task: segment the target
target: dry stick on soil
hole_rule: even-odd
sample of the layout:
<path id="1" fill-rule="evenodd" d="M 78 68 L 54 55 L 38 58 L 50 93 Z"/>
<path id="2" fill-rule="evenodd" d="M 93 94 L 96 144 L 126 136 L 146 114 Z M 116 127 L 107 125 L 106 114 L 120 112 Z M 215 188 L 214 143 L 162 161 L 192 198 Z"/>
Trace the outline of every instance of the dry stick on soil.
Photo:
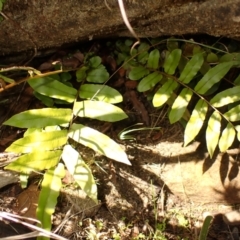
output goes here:
<path id="1" fill-rule="evenodd" d="M 4 219 L 6 220 L 13 221 L 13 222 L 21 224 L 33 230 L 36 230 L 32 233 L 31 233 L 32 235 L 39 236 L 51 237 L 52 239 L 63 240 L 67 240 L 67 239 L 58 235 L 48 231 L 39 227 L 34 225 L 27 222 L 24 222 L 24 220 L 28 220 L 38 222 L 36 219 L 28 218 L 5 212 L 0 212 L 0 219 Z M 5 238 L 7 240 L 8 239 L 20 239 L 18 238 L 14 238 L 13 236 L 10 238 Z M 1 238 L 1 239 L 5 239 L 3 238 Z M 39 235 L 36 235 L 37 234 Z M 23 235 L 22 236 L 23 238 Z"/>

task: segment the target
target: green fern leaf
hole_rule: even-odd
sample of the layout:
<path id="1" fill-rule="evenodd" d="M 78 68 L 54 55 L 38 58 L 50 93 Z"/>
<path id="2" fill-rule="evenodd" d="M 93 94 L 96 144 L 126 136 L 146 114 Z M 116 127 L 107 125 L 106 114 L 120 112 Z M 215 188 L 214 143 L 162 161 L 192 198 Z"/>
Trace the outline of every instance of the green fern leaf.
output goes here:
<path id="1" fill-rule="evenodd" d="M 22 153 L 26 153 L 34 151 L 39 149 L 44 150 L 52 150 L 64 145 L 67 141 L 67 133 L 66 129 L 61 131 L 43 132 L 36 132 L 19 139 L 12 143 L 6 150 L 7 152 Z"/>
<path id="2" fill-rule="evenodd" d="M 150 48 L 149 44 L 143 42 L 143 43 L 140 44 L 138 48 L 138 52 L 137 59 L 138 62 L 144 64 L 146 63 L 149 57 L 148 49 Z"/>
<path id="3" fill-rule="evenodd" d="M 87 117 L 89 118 L 101 120 L 101 121 L 114 122 L 122 120 L 128 118 L 128 117 L 121 108 L 120 108 L 109 103 L 97 101 L 93 101 L 87 100 L 86 101 L 76 102 L 75 101 L 73 109 L 74 115 L 81 117 Z"/>
<path id="4" fill-rule="evenodd" d="M 207 148 L 211 158 L 212 158 L 217 145 L 219 140 L 221 128 L 221 116 L 216 110 L 211 116 L 208 122 L 208 124 L 206 132 L 206 136 Z"/>
<path id="5" fill-rule="evenodd" d="M 198 92 L 200 94 L 205 94 L 212 86 L 220 81 L 231 68 L 231 67 L 235 65 L 235 62 L 223 62 L 225 63 L 221 63 L 214 67 L 209 70 L 198 83 L 195 87 L 194 90 Z"/>
<path id="6" fill-rule="evenodd" d="M 104 134 L 103 134 L 98 131 L 80 124 L 73 124 L 70 129 L 68 136 L 77 142 L 84 145 L 85 146 L 89 147 L 97 152 L 106 156 L 116 161 L 129 165 L 131 165 L 130 161 L 128 159 L 126 154 L 122 148 L 113 140 Z"/>
<path id="7" fill-rule="evenodd" d="M 237 130 L 237 137 L 239 142 L 240 140 L 240 125 L 236 125 L 238 126 L 235 126 L 236 132 Z"/>
<path id="8" fill-rule="evenodd" d="M 21 156 L 17 158 L 18 159 L 11 163 L 7 166 L 4 168 L 6 169 L 14 171 L 26 173 L 27 174 L 33 171 L 40 171 L 54 167 L 57 165 L 60 159 L 62 152 L 62 150 L 48 151 L 34 150 L 36 151 Z"/>
<path id="9" fill-rule="evenodd" d="M 67 102 L 72 103 L 75 99 L 77 94 L 77 90 L 74 88 L 67 86 L 53 78 L 49 77 L 43 77 L 45 78 L 41 78 L 33 79 L 29 80 L 28 83 L 34 90 L 35 91 L 43 95 L 54 98 L 66 101 Z"/>
<path id="10" fill-rule="evenodd" d="M 79 93 L 80 98 L 92 99 L 93 98 L 94 100 L 103 101 L 109 103 L 115 104 L 123 101 L 122 95 L 116 90 L 115 89 L 105 85 L 95 84 L 85 84 L 81 85 Z"/>
<path id="11" fill-rule="evenodd" d="M 240 121 L 240 105 L 236 105 L 238 106 L 234 107 L 224 114 L 224 115 L 228 120 L 233 122 L 238 121 Z"/>
<path id="12" fill-rule="evenodd" d="M 240 85 L 240 73 L 237 78 L 234 80 L 234 84 L 238 86 Z"/>
<path id="13" fill-rule="evenodd" d="M 185 129 L 184 136 L 184 146 L 186 146 L 192 141 L 193 141 L 198 134 L 202 127 L 205 120 L 208 109 L 208 104 L 202 99 L 200 99 L 196 105 L 188 122 Z"/>
<path id="14" fill-rule="evenodd" d="M 187 84 L 191 81 L 201 68 L 203 64 L 204 60 L 203 54 L 201 53 L 197 54 L 196 53 L 186 65 L 183 70 L 179 78 L 179 80 L 186 84 Z"/>
<path id="15" fill-rule="evenodd" d="M 137 87 L 137 89 L 139 92 L 143 92 L 147 91 L 152 88 L 159 82 L 160 82 L 163 76 L 159 73 L 158 72 L 154 72 L 145 77 L 141 80 Z"/>
<path id="16" fill-rule="evenodd" d="M 169 114 L 169 119 L 171 124 L 172 124 L 180 120 L 182 117 L 193 95 L 193 92 L 190 90 L 192 89 L 184 88 L 175 100 L 171 108 L 171 110 Z"/>
<path id="17" fill-rule="evenodd" d="M 69 145 L 66 145 L 63 150 L 62 158 L 69 172 L 73 177 L 76 182 L 85 193 L 97 203 L 98 202 L 97 197 L 97 186 L 91 171 L 87 165 L 86 165 L 81 157 L 78 152 Z"/>
<path id="18" fill-rule="evenodd" d="M 166 103 L 167 101 L 171 96 L 174 90 L 178 87 L 178 83 L 171 79 L 168 79 L 166 83 L 164 83 L 162 87 L 156 92 L 153 98 L 153 106 L 155 107 L 159 107 Z"/>
<path id="19" fill-rule="evenodd" d="M 159 65 L 160 54 L 158 49 L 155 49 L 151 51 L 149 55 L 149 57 L 147 63 L 147 67 L 151 69 L 157 69 Z"/>
<path id="20" fill-rule="evenodd" d="M 232 144 L 235 138 L 236 133 L 232 125 L 233 124 L 228 123 L 227 127 L 223 130 L 222 134 L 219 141 L 219 148 L 221 152 L 226 152 L 227 149 L 228 151 L 228 149 Z"/>
<path id="21" fill-rule="evenodd" d="M 138 80 L 149 74 L 149 70 L 144 67 L 140 66 L 138 67 L 136 67 L 132 69 L 129 73 L 129 79 L 134 80 Z"/>
<path id="22" fill-rule="evenodd" d="M 102 60 L 99 56 L 96 56 L 92 57 L 89 61 L 90 67 L 92 68 L 96 68 L 101 64 Z"/>
<path id="23" fill-rule="evenodd" d="M 36 210 L 37 219 L 42 223 L 38 226 L 46 230 L 51 231 L 51 219 L 53 212 L 54 214 L 56 203 L 57 205 L 57 199 L 59 195 L 62 184 L 61 177 L 62 179 L 65 175 L 65 171 L 63 163 L 59 163 L 57 167 L 49 169 L 44 175 L 44 177 L 43 181 L 41 185 L 42 188 L 39 197 L 37 211 Z M 36 239 L 40 240 L 45 240 L 50 238 L 40 236 Z"/>
<path id="24" fill-rule="evenodd" d="M 217 108 L 220 107 L 239 101 L 240 101 L 240 86 L 236 86 L 236 87 L 231 88 L 223 91 L 219 93 L 212 98 L 210 102 L 213 106 Z"/>
<path id="25" fill-rule="evenodd" d="M 172 75 L 174 74 L 177 67 L 181 58 L 182 51 L 180 50 L 182 49 L 174 49 L 166 58 L 163 65 L 164 71 L 168 74 Z"/>
<path id="26" fill-rule="evenodd" d="M 106 82 L 109 78 L 109 74 L 105 67 L 103 65 L 99 65 L 97 68 L 89 70 L 87 73 L 86 81 L 87 80 L 89 82 L 98 83 L 102 83 Z"/>
<path id="27" fill-rule="evenodd" d="M 64 109 L 48 108 L 45 108 L 41 109 L 37 109 L 25 111 L 15 115 L 3 123 L 3 125 L 7 125 L 22 128 L 42 128 L 48 126 L 52 126 L 64 124 L 69 123 L 72 117 L 72 110 L 70 109 Z"/>

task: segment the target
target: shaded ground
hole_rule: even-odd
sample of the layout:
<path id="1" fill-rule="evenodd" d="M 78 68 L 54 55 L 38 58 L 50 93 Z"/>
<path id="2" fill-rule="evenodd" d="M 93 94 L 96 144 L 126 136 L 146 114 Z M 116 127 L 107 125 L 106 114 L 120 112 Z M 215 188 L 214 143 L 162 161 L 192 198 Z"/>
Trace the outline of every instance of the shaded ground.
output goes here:
<path id="1" fill-rule="evenodd" d="M 59 203 L 54 216 L 54 228 L 58 234 L 64 236 L 68 239 L 197 239 L 204 217 L 208 214 L 214 214 L 216 217 L 212 226 L 208 239 L 226 239 L 231 235 L 230 233 L 238 223 L 229 226 L 223 221 L 222 214 L 229 212 L 233 209 L 238 209 L 237 205 L 229 205 L 226 200 L 222 203 L 218 203 L 214 194 L 211 195 L 212 201 L 204 202 L 201 197 L 201 187 L 193 196 L 196 201 L 192 201 L 186 193 L 183 197 L 181 192 L 185 187 L 183 181 L 179 182 L 182 186 L 181 190 L 175 192 L 174 179 L 178 178 L 173 165 L 172 170 L 166 170 L 169 162 L 175 157 L 179 158 L 179 164 L 181 164 L 181 159 L 194 161 L 194 157 L 199 159 L 199 154 L 194 151 L 196 144 L 184 149 L 181 147 L 182 129 L 180 125 L 167 126 L 163 132 L 165 137 L 158 143 L 146 145 L 134 143 L 128 143 L 123 145 L 132 163 L 131 167 L 116 163 L 99 156 L 95 156 L 91 150 L 87 149 L 84 150 L 86 158 L 94 160 L 89 162 L 92 166 L 93 172 L 98 182 L 99 200 L 99 205 L 95 206 L 91 201 L 69 187 L 67 187 L 62 195 L 59 199 Z M 1 192 L 1 210 L 8 211 L 19 209 L 16 205 L 16 195 L 22 191 L 16 184 L 5 187 Z M 20 227 L 15 225 L 10 229 L 6 225 L 1 228 L 1 232 L 13 234 L 16 228 L 18 233 L 26 232 L 26 228 Z M 188 181 L 192 181 L 194 189 L 198 188 L 198 182 L 194 180 L 195 176 L 189 176 Z M 163 177 L 167 179 L 172 177 L 172 183 L 165 184 Z M 186 154 L 175 155 L 184 151 Z M 175 134 L 174 141 L 170 138 Z M 187 170 L 183 167 L 182 173 Z M 98 165 L 93 164 L 95 161 Z M 30 193 L 28 197 L 33 195 Z"/>
<path id="2" fill-rule="evenodd" d="M 79 150 L 83 153 L 83 157 L 91 168 L 98 183 L 99 202 L 97 206 L 79 190 L 74 189 L 69 179 L 65 179 L 66 185 L 60 197 L 53 219 L 53 230 L 60 235 L 70 239 L 186 239 L 197 239 L 205 216 L 210 214 L 215 216 L 208 235 L 208 240 L 219 239 L 237 239 L 239 223 L 239 216 L 227 223 L 223 220 L 224 214 L 238 209 L 239 197 L 238 171 L 239 167 L 238 154 L 238 147 L 229 153 L 216 155 L 213 160 L 208 159 L 203 140 L 200 145 L 197 141 L 186 148 L 182 148 L 183 134 L 183 129 L 180 124 L 170 125 L 165 116 L 166 109 L 156 111 L 150 106 L 143 95 L 130 90 L 123 93 L 125 97 L 123 109 L 130 115 L 133 121 L 114 124 L 101 124 L 96 121 L 88 121 L 88 125 L 100 130 L 120 143 L 127 153 L 132 166 L 126 166 L 97 155 L 92 151 L 80 145 Z M 31 217 L 38 194 L 36 186 L 36 176 L 33 176 L 30 186 L 24 192 L 16 183 L 5 187 L 0 190 L 0 210 L 18 213 Z M 43 106 L 33 97 L 31 88 L 21 85 L 14 89 L 14 93 L 12 89 L 0 95 L 1 100 L 9 100 L 0 106 L 0 119 L 1 123 L 12 115 L 30 108 L 39 108 Z M 125 127 L 131 125 L 137 121 L 146 123 L 150 126 L 158 126 L 162 128 L 157 131 L 139 131 L 134 134 L 136 141 L 119 141 L 116 135 Z M 0 133 L 1 140 L 0 144 L 1 152 L 13 141 L 22 136 L 23 131 L 1 126 Z M 0 227 L 0 237 L 20 234 L 30 231 L 20 225 L 2 221 Z M 121 76 L 112 84 L 122 87 L 127 83 L 121 83 Z M 24 211 L 27 203 L 28 210 Z"/>

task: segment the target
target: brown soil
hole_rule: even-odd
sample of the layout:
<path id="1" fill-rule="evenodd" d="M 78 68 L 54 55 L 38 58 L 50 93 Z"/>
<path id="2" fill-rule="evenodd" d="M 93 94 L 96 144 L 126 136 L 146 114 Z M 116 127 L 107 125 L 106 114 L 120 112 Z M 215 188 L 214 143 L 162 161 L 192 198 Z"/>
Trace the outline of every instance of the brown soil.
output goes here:
<path id="1" fill-rule="evenodd" d="M 231 236 L 231 232 L 239 223 L 228 225 L 223 221 L 223 214 L 229 212 L 233 209 L 238 209 L 236 205 L 231 205 L 226 201 L 218 202 L 213 191 L 210 197 L 212 201 L 205 202 L 201 195 L 202 188 L 199 179 L 195 180 L 199 168 L 195 169 L 195 175 L 188 175 L 188 181 L 192 181 L 194 185 L 191 190 L 200 189 L 189 197 L 185 189 L 184 181 L 180 180 L 178 190 L 174 185 L 179 177 L 175 167 L 183 163 L 187 159 L 192 162 L 199 158 L 199 154 L 196 149 L 196 143 L 186 148 L 181 147 L 182 131 L 181 125 L 177 125 L 169 126 L 163 130 L 163 136 L 160 142 L 153 144 L 143 144 L 135 142 L 122 143 L 131 161 L 132 167 L 110 161 L 100 156 L 96 156 L 90 149 L 84 148 L 85 158 L 95 160 L 90 162 L 95 177 L 98 183 L 99 202 L 97 206 L 89 199 L 83 196 L 81 192 L 70 188 L 65 188 L 62 193 L 53 219 L 53 228 L 60 235 L 70 239 L 193 239 L 197 239 L 205 216 L 210 213 L 215 216 L 212 226 L 208 235 L 208 239 L 226 239 Z M 15 204 L 15 198 L 20 189 L 15 184 L 1 189 L 1 210 L 13 212 Z M 22 225 L 2 224 L 0 236 L 6 236 L 28 232 Z M 169 170 L 168 166 L 175 157 L 180 161 Z M 182 175 L 187 170 L 183 164 Z M 208 192 L 208 185 L 204 189 Z M 175 135 L 173 139 L 169 136 Z"/>

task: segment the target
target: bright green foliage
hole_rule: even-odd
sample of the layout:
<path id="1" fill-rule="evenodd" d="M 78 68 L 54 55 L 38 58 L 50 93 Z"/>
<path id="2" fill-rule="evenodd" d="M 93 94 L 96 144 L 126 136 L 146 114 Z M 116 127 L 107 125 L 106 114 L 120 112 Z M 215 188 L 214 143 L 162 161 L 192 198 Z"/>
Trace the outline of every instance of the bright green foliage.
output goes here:
<path id="1" fill-rule="evenodd" d="M 221 63 L 214 67 L 210 69 L 198 83 L 194 89 L 196 91 L 200 94 L 205 94 L 212 86 L 220 81 L 231 68 L 234 64 L 234 62 L 224 62 L 226 63 Z"/>
<path id="2" fill-rule="evenodd" d="M 94 178 L 90 169 L 85 163 L 78 152 L 70 145 L 66 145 L 63 150 L 62 158 L 69 172 L 73 177 L 76 182 L 87 195 L 91 198 L 97 203 L 98 202 L 97 197 L 97 186 L 95 182 Z M 68 160 L 71 159 L 71 161 Z"/>
<path id="3" fill-rule="evenodd" d="M 69 87 L 62 83 L 58 81 L 53 78 L 49 77 L 46 77 L 42 78 L 32 79 L 28 81 L 29 85 L 37 92 L 43 95 L 54 98 L 63 100 L 70 103 L 74 101 L 76 97 L 77 93 L 77 91 L 75 88 Z"/>
<path id="4" fill-rule="evenodd" d="M 87 77 L 88 78 L 86 78 L 88 82 L 103 83 L 107 81 L 109 77 L 109 74 L 105 68 L 101 64 L 98 68 L 92 69 L 88 72 Z"/>
<path id="5" fill-rule="evenodd" d="M 181 53 L 183 52 L 179 49 L 174 49 L 165 59 L 165 61 L 163 67 L 165 72 L 171 75 L 173 75 L 174 74 L 177 67 L 181 58 Z"/>
<path id="6" fill-rule="evenodd" d="M 211 116 L 209 120 L 206 132 L 206 134 L 207 148 L 210 155 L 212 157 L 216 147 L 218 145 L 218 141 L 220 136 L 221 120 L 221 116 L 216 110 Z"/>
<path id="7" fill-rule="evenodd" d="M 172 106 L 172 108 L 169 114 L 169 119 L 171 123 L 174 123 L 180 120 L 182 117 L 193 95 L 193 93 L 190 89 L 186 88 L 184 88 L 178 96 L 174 102 Z"/>
<path id="8" fill-rule="evenodd" d="M 94 83 L 105 83 L 109 78 L 109 74 L 105 67 L 101 63 L 101 58 L 97 56 L 91 58 L 90 59 L 85 61 L 85 65 L 78 70 L 77 70 L 76 74 L 77 80 L 78 81 L 80 82 L 86 80 L 89 82 Z"/>
<path id="9" fill-rule="evenodd" d="M 70 109 L 64 109 L 46 108 L 42 108 L 44 109 L 40 109 L 28 110 L 23 112 L 15 115 L 3 123 L 3 124 L 20 128 L 42 128 L 48 126 L 60 125 L 62 124 L 69 123 L 72 117 L 72 110 Z"/>
<path id="10" fill-rule="evenodd" d="M 114 104 L 119 103 L 123 101 L 122 95 L 116 90 L 110 87 L 105 85 L 95 84 L 82 84 L 80 88 L 79 95 L 82 99 L 83 98 L 94 100 L 101 101 Z"/>
<path id="11" fill-rule="evenodd" d="M 20 153 L 27 153 L 32 152 L 39 149 L 44 150 L 42 151 L 52 150 L 62 146 L 66 144 L 67 140 L 67 133 L 66 129 L 61 131 L 42 132 L 38 132 L 34 133 L 28 135 L 23 138 L 17 140 L 9 146 L 9 147 L 5 150 L 9 152 Z"/>
<path id="12" fill-rule="evenodd" d="M 96 68 L 100 65 L 102 61 L 100 57 L 98 56 L 94 56 L 96 57 L 92 57 L 89 61 L 90 67 L 92 68 Z"/>
<path id="13" fill-rule="evenodd" d="M 219 141 L 219 147 L 221 152 L 225 152 L 227 151 L 229 147 L 231 147 L 232 144 L 235 138 L 236 134 L 235 130 L 232 125 L 232 124 L 229 123 L 225 129 L 223 131 L 221 137 Z"/>
<path id="14" fill-rule="evenodd" d="M 181 74 L 179 78 L 179 80 L 186 84 L 187 84 L 193 79 L 200 69 L 204 61 L 203 54 L 201 53 L 199 54 L 195 54 L 191 59 L 186 65 Z"/>
<path id="15" fill-rule="evenodd" d="M 51 216 L 55 209 L 61 186 L 61 180 L 65 174 L 64 167 L 60 162 L 62 158 L 66 167 L 81 189 L 91 198 L 97 203 L 97 187 L 90 168 L 83 160 L 80 153 L 70 146 L 67 142 L 71 139 L 83 144 L 112 159 L 119 162 L 131 165 L 124 150 L 115 142 L 107 136 L 93 129 L 80 124 L 78 125 L 72 123 L 76 116 L 83 117 L 87 117 L 104 121 L 115 122 L 124 119 L 128 117 L 122 109 L 111 104 L 123 101 L 122 95 L 116 90 L 110 87 L 97 84 L 84 84 L 79 87 L 79 97 L 90 99 L 77 103 L 78 93 L 77 89 L 73 88 L 69 81 L 72 75 L 67 72 L 63 72 L 58 75 L 45 76 L 36 70 L 35 74 L 42 76 L 38 78 L 29 78 L 28 84 L 35 90 L 34 95 L 50 108 L 29 110 L 15 115 L 9 119 L 3 124 L 23 128 L 28 128 L 23 137 L 17 140 L 13 144 L 5 150 L 20 154 L 19 158 L 4 168 L 15 171 L 20 172 L 21 178 L 22 186 L 26 187 L 29 174 L 33 171 L 45 171 L 40 194 L 37 212 L 37 217 L 41 222 L 43 229 L 51 230 Z M 102 83 L 108 81 L 109 75 L 106 69 L 102 64 L 101 58 L 96 56 L 89 59 L 87 55 L 84 65 L 76 73 L 77 81 L 86 81 L 96 83 Z M 63 108 L 61 109 L 55 108 L 55 103 L 68 104 L 74 102 L 74 106 L 70 109 Z M 12 83 L 12 81 L 6 78 L 6 82 Z M 41 236 L 39 239 L 48 239 Z M 25 70 L 33 69 L 27 67 Z"/>
<path id="16" fill-rule="evenodd" d="M 235 138 L 237 128 L 233 126 L 233 122 L 240 121 L 240 109 L 239 105 L 240 99 L 240 75 L 234 81 L 234 86 L 217 93 L 221 87 L 221 83 L 231 69 L 240 66 L 240 53 L 225 53 L 224 55 L 222 50 L 215 49 L 208 46 L 199 45 L 192 41 L 187 41 L 181 46 L 180 42 L 176 39 L 169 38 L 165 48 L 161 47 L 158 48 L 154 41 L 154 50 L 150 50 L 151 46 L 146 43 L 141 43 L 137 50 L 138 53 L 135 58 L 130 60 L 127 65 L 124 63 L 124 67 L 128 70 L 130 79 L 140 81 L 136 89 L 140 92 L 149 92 L 152 97 L 152 102 L 154 107 L 161 107 L 165 104 L 169 104 L 169 119 L 172 124 L 183 119 L 186 124 L 184 139 L 185 146 L 195 139 L 203 126 L 205 121 L 207 123 L 206 138 L 208 149 L 211 157 L 218 144 L 220 150 L 224 152 L 231 146 Z M 191 100 L 197 97 L 200 99 L 190 113 L 188 107 Z M 213 109 L 213 113 L 210 119 L 207 114 L 209 109 Z M 227 112 L 221 112 L 224 105 L 228 108 Z M 227 127 L 221 132 L 223 122 Z M 129 58 L 125 52 L 125 59 Z M 126 62 L 123 58 L 122 62 Z M 208 99 L 204 98 L 208 95 Z M 239 131 L 237 136 L 240 136 Z"/>
<path id="17" fill-rule="evenodd" d="M 170 79 L 168 79 L 168 81 L 164 83 L 162 87 L 156 92 L 153 98 L 153 106 L 158 107 L 164 105 L 171 96 L 173 92 L 178 86 L 178 85 L 174 80 Z"/>
<path id="18" fill-rule="evenodd" d="M 240 101 L 240 86 L 235 86 L 237 87 L 230 88 L 221 92 L 217 94 L 212 98 L 210 102 L 212 105 L 213 106 L 217 108 L 220 107 L 239 101 Z"/>
<path id="19" fill-rule="evenodd" d="M 124 150 L 113 140 L 104 134 L 103 134 L 98 131 L 88 127 L 81 124 L 73 124 L 70 129 L 68 136 L 73 139 L 77 142 L 90 148 L 101 154 L 102 154 L 116 161 L 124 163 L 128 165 L 131 165 Z"/>
<path id="20" fill-rule="evenodd" d="M 75 103 L 73 108 L 73 112 L 75 116 L 76 115 L 80 117 L 86 117 L 101 120 L 101 121 L 114 122 L 122 120 L 128 117 L 121 108 L 105 102 L 87 100 L 86 101 L 76 102 Z"/>
<path id="21" fill-rule="evenodd" d="M 43 181 L 41 185 L 42 188 L 40 194 L 38 203 L 37 212 L 36 211 L 37 219 L 42 223 L 38 225 L 46 230 L 51 231 L 51 217 L 55 210 L 55 207 L 57 203 L 57 199 L 59 195 L 62 184 L 61 180 L 65 175 L 65 171 L 64 166 L 61 162 L 55 167 L 50 169 L 45 173 Z M 36 239 L 41 240 L 46 240 L 50 238 L 46 237 L 39 237 Z"/>
<path id="22" fill-rule="evenodd" d="M 236 132 L 237 130 L 237 137 L 239 142 L 240 140 L 240 125 L 236 125 L 238 126 L 235 126 Z"/>
<path id="23" fill-rule="evenodd" d="M 115 122 L 128 118 L 123 110 L 113 104 L 122 102 L 123 98 L 117 90 L 105 85 L 110 76 L 102 62 L 101 57 L 88 53 L 85 57 L 83 65 L 76 72 L 76 82 L 81 82 L 77 88 L 72 87 L 71 79 L 72 75 L 68 72 L 62 72 L 56 76 L 55 72 L 51 76 L 45 76 L 37 70 L 30 67 L 20 67 L 21 70 L 28 71 L 39 78 L 29 78 L 28 84 L 34 89 L 35 96 L 43 102 L 48 108 L 29 110 L 15 115 L 6 121 L 5 125 L 22 128 L 28 128 L 23 137 L 15 142 L 5 150 L 21 154 L 16 160 L 8 165 L 6 169 L 20 172 L 22 184 L 26 184 L 27 177 L 33 171 L 45 171 L 39 202 L 37 216 L 45 229 L 51 229 L 51 216 L 55 207 L 61 186 L 61 179 L 64 175 L 64 166 L 60 164 L 61 158 L 66 167 L 80 188 L 84 190 L 88 196 L 97 202 L 97 187 L 90 168 L 81 157 L 81 152 L 77 152 L 69 143 L 73 141 L 82 144 L 111 159 L 126 164 L 131 165 L 124 150 L 114 141 L 104 134 L 80 123 L 83 117 L 109 122 Z M 240 53 L 227 53 L 223 55 L 223 51 L 197 44 L 192 41 L 181 44 L 177 39 L 168 39 L 166 46 L 160 47 L 143 42 L 130 52 L 133 40 L 117 41 L 115 54 L 117 63 L 122 63 L 129 79 L 138 81 L 137 90 L 152 97 L 153 106 L 162 107 L 165 103 L 169 105 L 169 118 L 171 123 L 184 120 L 186 124 L 184 139 L 185 146 L 194 140 L 206 122 L 207 123 L 206 136 L 207 147 L 211 157 L 218 146 L 223 153 L 231 146 L 236 136 L 240 142 L 240 125 L 234 126 L 235 122 L 240 121 L 240 75 L 233 81 L 233 86 L 218 92 L 222 82 L 230 70 L 240 66 Z M 126 134 L 136 131 L 149 129 L 148 127 L 130 129 L 124 129 L 119 135 L 121 139 L 133 139 L 133 136 Z M 55 104 L 68 104 L 68 108 L 57 109 Z M 7 77 L 1 77 L 7 84 L 15 81 Z M 198 103 L 194 103 L 194 98 L 198 98 Z M 74 123 L 76 116 L 78 121 L 79 124 Z M 185 43 L 190 50 L 186 51 Z M 87 99 L 82 101 L 78 98 Z M 8 71 L 4 69 L 0 72 Z"/>
<path id="24" fill-rule="evenodd" d="M 137 89 L 139 92 L 143 92 L 147 91 L 151 89 L 159 82 L 160 82 L 163 76 L 158 72 L 154 72 L 148 75 L 149 76 L 144 77 L 138 85 Z"/>
<path id="25" fill-rule="evenodd" d="M 206 61 L 210 63 L 214 63 L 218 62 L 219 59 L 218 58 L 217 54 L 216 54 L 212 52 L 210 52 L 207 56 Z"/>
<path id="26" fill-rule="evenodd" d="M 4 168 L 6 169 L 24 173 L 29 174 L 33 171 L 40 171 L 51 168 L 56 166 L 60 159 L 62 152 L 61 150 L 50 151 L 38 150 L 33 151 L 33 152 L 22 155 L 15 160 L 15 161 L 11 163 L 7 166 Z"/>
<path id="27" fill-rule="evenodd" d="M 147 67 L 151 69 L 157 69 L 159 65 L 160 54 L 159 50 L 155 49 L 156 50 L 151 51 L 149 55 L 149 57 L 147 63 Z"/>
<path id="28" fill-rule="evenodd" d="M 204 123 L 206 116 L 208 108 L 208 105 L 204 100 L 200 99 L 196 105 L 188 122 L 185 129 L 184 136 L 184 146 L 186 146 L 192 141 L 193 141 L 198 134 L 202 127 Z"/>
<path id="29" fill-rule="evenodd" d="M 140 67 L 133 68 L 130 72 L 129 75 L 129 79 L 134 80 L 138 80 L 147 75 L 148 73 L 149 75 L 149 70 L 142 66 L 138 66 Z"/>

